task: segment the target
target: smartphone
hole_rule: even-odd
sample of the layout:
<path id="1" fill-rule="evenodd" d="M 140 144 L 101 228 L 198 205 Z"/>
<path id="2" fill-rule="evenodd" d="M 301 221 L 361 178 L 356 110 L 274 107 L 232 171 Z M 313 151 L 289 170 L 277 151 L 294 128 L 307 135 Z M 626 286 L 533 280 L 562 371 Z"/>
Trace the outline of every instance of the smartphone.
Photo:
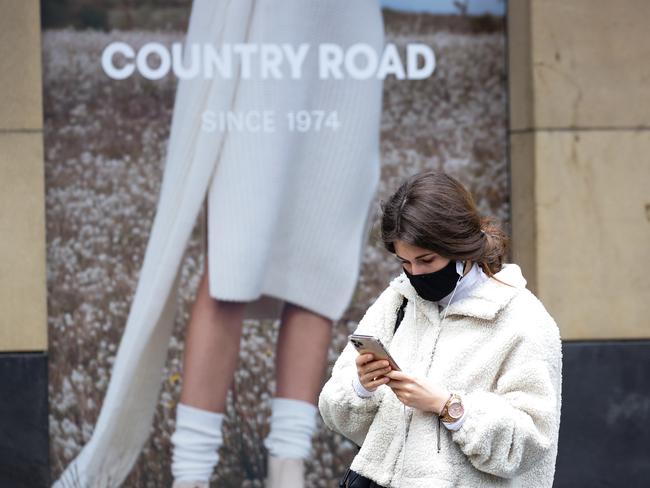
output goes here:
<path id="1" fill-rule="evenodd" d="M 373 354 L 375 360 L 387 360 L 393 370 L 401 371 L 401 370 L 395 361 L 379 339 L 373 336 L 356 334 L 349 335 L 349 340 L 360 354 L 369 353 Z"/>

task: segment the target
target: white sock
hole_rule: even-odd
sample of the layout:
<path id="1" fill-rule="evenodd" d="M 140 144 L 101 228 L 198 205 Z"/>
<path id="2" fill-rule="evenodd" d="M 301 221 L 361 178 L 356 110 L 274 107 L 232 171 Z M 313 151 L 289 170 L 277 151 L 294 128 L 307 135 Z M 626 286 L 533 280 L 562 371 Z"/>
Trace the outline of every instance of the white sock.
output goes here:
<path id="1" fill-rule="evenodd" d="M 171 439 L 173 446 L 173 450 L 171 470 L 175 481 L 209 481 L 215 466 L 219 459 L 218 450 L 223 443 L 223 439 L 221 430 L 224 414 L 196 408 L 179 402 L 176 408 L 176 427 Z"/>
<path id="2" fill-rule="evenodd" d="M 272 412 L 269 435 L 263 441 L 271 456 L 290 458 L 307 458 L 311 455 L 312 436 L 316 428 L 316 419 L 317 407 L 308 402 L 286 398 L 273 397 L 272 402 Z"/>

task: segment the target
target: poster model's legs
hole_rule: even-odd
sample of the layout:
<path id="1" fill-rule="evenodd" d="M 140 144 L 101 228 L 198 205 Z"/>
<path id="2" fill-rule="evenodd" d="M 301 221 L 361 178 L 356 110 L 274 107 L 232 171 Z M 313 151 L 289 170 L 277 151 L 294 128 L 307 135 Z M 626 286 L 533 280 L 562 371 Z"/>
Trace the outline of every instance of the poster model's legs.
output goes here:
<path id="1" fill-rule="evenodd" d="M 176 488 L 196 482 L 197 486 L 206 486 L 214 468 L 219 459 L 218 451 L 223 441 L 221 428 L 226 408 L 226 396 L 232 383 L 238 360 L 245 303 L 216 300 L 209 295 L 208 284 L 208 263 L 206 255 L 205 270 L 198 288 L 187 327 L 183 363 L 183 379 L 180 401 L 176 413 L 176 427 L 171 439 L 173 446 L 173 458 L 171 468 Z"/>
<path id="2" fill-rule="evenodd" d="M 227 392 L 231 386 L 238 359 L 245 303 L 223 301 L 212 298 L 208 293 L 207 263 L 206 270 L 201 280 L 187 327 L 183 363 L 183 381 L 180 402 L 199 408 L 216 412 L 225 412 Z"/>
<path id="3" fill-rule="evenodd" d="M 219 459 L 217 452 L 222 442 L 221 432 L 210 432 L 210 425 L 220 428 L 226 408 L 226 396 L 232 383 L 238 360 L 245 303 L 218 300 L 209 296 L 207 270 L 201 279 L 187 328 L 183 366 L 183 380 L 180 405 L 177 409 L 177 426 L 171 441 L 174 446 L 172 470 L 178 488 L 184 482 L 206 483 Z M 268 484 L 289 483 L 294 486 L 303 481 L 303 459 L 308 456 L 315 425 L 316 403 L 327 364 L 327 354 L 332 332 L 332 320 L 295 305 L 286 302 L 283 310 L 277 350 L 277 379 L 270 433 L 264 443 L 269 447 Z"/>
<path id="4" fill-rule="evenodd" d="M 282 323 L 278 339 L 276 366 L 277 381 L 276 396 L 301 400 L 316 405 L 327 364 L 327 354 L 332 334 L 332 321 L 327 318 L 286 302 L 282 316 Z"/>
<path id="5" fill-rule="evenodd" d="M 322 385 L 327 364 L 327 354 L 332 334 L 332 320 L 290 303 L 285 303 L 278 341 L 276 360 L 276 390 L 272 405 L 271 429 L 264 442 L 269 451 L 267 474 L 267 488 L 278 488 L 288 486 L 300 488 L 304 485 L 304 466 L 303 461 L 310 453 L 312 436 L 316 428 L 317 400 Z"/>

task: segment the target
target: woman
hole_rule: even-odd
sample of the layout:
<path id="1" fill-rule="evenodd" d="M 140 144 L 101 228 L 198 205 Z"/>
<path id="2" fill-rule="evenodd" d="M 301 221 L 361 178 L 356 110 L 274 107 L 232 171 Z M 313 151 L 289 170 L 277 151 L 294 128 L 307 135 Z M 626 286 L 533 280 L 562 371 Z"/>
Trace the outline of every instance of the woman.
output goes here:
<path id="1" fill-rule="evenodd" d="M 384 205 L 381 226 L 383 245 L 401 261 L 404 272 L 393 279 L 365 314 L 354 333 L 377 336 L 386 347 L 402 371 L 391 371 L 386 361 L 377 360 L 370 354 L 358 354 L 350 343 L 345 347 L 319 397 L 319 409 L 326 425 L 362 446 L 352 463 L 348 481 L 353 480 L 357 474 L 367 478 L 365 486 L 424 488 L 508 486 L 529 487 L 552 487 L 560 421 L 562 344 L 557 326 L 540 301 L 525 287 L 526 282 L 517 264 L 503 264 L 508 239 L 498 227 L 479 215 L 470 193 L 456 180 L 441 172 L 429 171 L 410 177 Z M 401 324 L 393 335 L 397 313 L 405 298 L 406 306 Z"/>

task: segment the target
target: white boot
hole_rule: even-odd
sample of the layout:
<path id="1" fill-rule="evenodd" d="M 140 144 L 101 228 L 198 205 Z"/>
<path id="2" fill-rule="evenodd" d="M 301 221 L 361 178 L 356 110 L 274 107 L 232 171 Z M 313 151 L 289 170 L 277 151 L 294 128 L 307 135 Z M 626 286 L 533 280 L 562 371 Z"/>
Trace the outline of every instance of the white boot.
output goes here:
<path id="1" fill-rule="evenodd" d="M 174 481 L 172 488 L 209 488 L 209 482 L 203 481 Z"/>
<path id="2" fill-rule="evenodd" d="M 304 460 L 301 458 L 284 458 L 268 455 L 267 474 L 265 488 L 304 488 Z"/>

